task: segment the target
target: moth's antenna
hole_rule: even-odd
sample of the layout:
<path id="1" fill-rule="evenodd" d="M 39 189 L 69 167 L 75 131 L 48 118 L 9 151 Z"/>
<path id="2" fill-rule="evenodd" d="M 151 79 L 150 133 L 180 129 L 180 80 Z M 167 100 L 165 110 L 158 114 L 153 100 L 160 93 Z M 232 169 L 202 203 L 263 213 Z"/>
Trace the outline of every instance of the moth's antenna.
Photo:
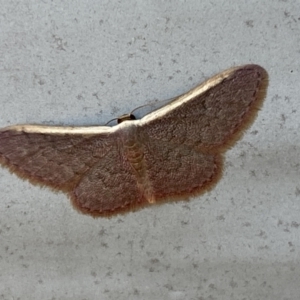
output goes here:
<path id="1" fill-rule="evenodd" d="M 130 114 L 132 114 L 137 110 L 144 107 L 149 106 L 153 106 L 153 104 L 145 104 L 140 106 L 139 106 L 133 110 L 132 110 Z"/>
<path id="2" fill-rule="evenodd" d="M 179 97 L 177 96 L 175 97 L 163 100 L 158 102 L 156 101 L 152 101 L 151 103 L 142 105 L 137 107 L 134 109 L 128 114 L 124 114 L 116 118 L 114 118 L 108 121 L 104 126 L 106 126 L 111 122 L 117 120 L 118 125 L 119 124 L 125 121 L 135 120 L 137 119 L 135 115 L 134 116 L 134 112 L 142 108 L 146 107 L 150 107 L 154 108 L 153 110 L 159 109 L 159 108 L 163 106 L 167 103 L 172 101 L 177 98 Z"/>
<path id="3" fill-rule="evenodd" d="M 117 120 L 119 118 L 114 118 L 108 121 L 108 122 L 103 125 L 106 126 L 111 122 Z"/>
<path id="4" fill-rule="evenodd" d="M 105 125 L 106 126 L 111 122 L 117 120 L 118 125 L 119 124 L 125 121 L 136 120 L 136 117 L 131 113 L 127 114 L 124 114 L 116 118 L 114 118 L 107 122 Z"/>
<path id="5" fill-rule="evenodd" d="M 151 106 L 150 104 L 147 104 L 140 106 L 131 111 L 129 114 L 124 114 L 116 118 L 114 118 L 108 121 L 105 125 L 106 126 L 111 122 L 117 120 L 118 125 L 119 124 L 125 121 L 136 120 L 136 118 L 134 114 L 132 113 L 135 111 L 143 107 L 150 106 Z"/>

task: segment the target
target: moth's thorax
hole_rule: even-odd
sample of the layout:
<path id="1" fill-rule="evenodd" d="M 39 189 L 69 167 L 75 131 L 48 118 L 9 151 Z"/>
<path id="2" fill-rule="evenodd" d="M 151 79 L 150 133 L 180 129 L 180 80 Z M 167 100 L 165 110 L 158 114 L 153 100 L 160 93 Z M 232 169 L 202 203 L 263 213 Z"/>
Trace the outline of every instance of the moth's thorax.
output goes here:
<path id="1" fill-rule="evenodd" d="M 148 168 L 147 163 L 145 159 L 145 144 L 143 141 L 142 134 L 138 122 L 134 121 L 127 121 L 121 124 L 127 124 L 120 127 L 119 134 L 123 149 L 123 153 L 125 160 L 129 163 L 135 174 L 138 188 L 150 204 L 156 201 L 153 194 L 153 189 L 147 173 Z"/>
<path id="2" fill-rule="evenodd" d="M 127 121 L 121 124 L 124 126 L 120 126 L 120 128 L 118 132 L 119 134 L 120 141 L 122 145 L 124 153 L 124 154 L 129 162 L 135 170 L 139 172 L 140 171 L 144 153 L 143 149 L 143 145 L 140 140 L 139 137 L 139 127 L 134 124 L 136 122 Z"/>

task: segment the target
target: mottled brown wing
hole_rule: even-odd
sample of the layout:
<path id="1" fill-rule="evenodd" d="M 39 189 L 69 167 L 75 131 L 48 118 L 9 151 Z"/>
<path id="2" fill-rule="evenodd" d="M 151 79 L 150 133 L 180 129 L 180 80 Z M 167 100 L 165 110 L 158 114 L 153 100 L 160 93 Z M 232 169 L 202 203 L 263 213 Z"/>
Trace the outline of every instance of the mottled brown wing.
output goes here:
<path id="1" fill-rule="evenodd" d="M 81 211 L 95 216 L 100 215 L 111 215 L 118 206 L 120 211 L 130 209 L 133 202 L 142 201 L 136 186 L 131 168 L 122 161 L 122 155 L 118 148 L 115 134 L 101 133 L 93 134 L 86 132 L 81 134 L 73 133 L 71 128 L 55 127 L 51 133 L 51 127 L 26 125 L 24 126 L 14 126 L 5 128 L 0 131 L 0 163 L 22 178 L 28 179 L 31 183 L 36 183 L 69 193 L 75 207 Z"/>
<path id="2" fill-rule="evenodd" d="M 115 214 L 133 210 L 139 206 L 146 204 L 146 200 L 141 192 L 138 188 L 136 175 L 133 170 L 124 154 L 122 145 L 116 140 L 114 145 L 106 155 L 105 158 L 100 160 L 89 170 L 70 194 L 74 205 L 77 208 L 82 212 L 95 216 L 110 216 Z"/>
<path id="3" fill-rule="evenodd" d="M 152 188 L 152 195 L 156 202 L 159 202 L 171 199 L 184 199 L 208 190 L 219 180 L 222 169 L 222 155 L 218 154 L 214 154 L 202 153 L 184 144 L 173 144 L 169 142 L 159 141 L 154 139 L 145 144 L 144 158 L 148 167 L 147 172 L 148 178 Z"/>
<path id="4" fill-rule="evenodd" d="M 70 195 L 75 207 L 81 211 L 96 216 L 108 216 L 150 203 L 171 198 L 187 197 L 205 190 L 213 185 L 220 178 L 222 163 L 222 151 L 234 142 L 254 117 L 264 97 L 267 84 L 267 72 L 257 65 L 249 65 L 228 70 L 216 76 L 160 109 L 146 116 L 141 121 L 129 121 L 134 123 L 122 123 L 113 129 L 108 127 L 57 127 L 24 125 L 5 128 L 0 131 L 0 163 L 16 173 L 22 178 L 66 192 Z"/>
<path id="5" fill-rule="evenodd" d="M 107 134 L 99 135 L 66 134 L 50 133 L 39 133 L 41 126 L 36 126 L 36 133 L 33 126 L 28 126 L 24 125 L 24 130 L 19 126 L 14 126 L 5 128 L 0 131 L 0 163 L 21 177 L 27 179 L 33 183 L 37 183 L 66 191 L 70 190 L 80 179 L 97 161 L 105 156 L 111 147 L 111 143 Z M 30 132 L 26 132 L 27 127 L 30 127 Z"/>
<path id="6" fill-rule="evenodd" d="M 254 119 L 265 95 L 268 81 L 267 73 L 262 67 L 255 65 L 247 65 L 242 67 L 232 68 L 217 75 L 183 95 L 179 97 L 164 107 L 146 116 L 141 120 L 144 130 L 151 139 L 169 142 L 176 144 L 184 144 L 203 151 L 212 150 L 218 152 L 225 150 L 230 146 L 240 137 L 243 130 L 247 128 Z"/>

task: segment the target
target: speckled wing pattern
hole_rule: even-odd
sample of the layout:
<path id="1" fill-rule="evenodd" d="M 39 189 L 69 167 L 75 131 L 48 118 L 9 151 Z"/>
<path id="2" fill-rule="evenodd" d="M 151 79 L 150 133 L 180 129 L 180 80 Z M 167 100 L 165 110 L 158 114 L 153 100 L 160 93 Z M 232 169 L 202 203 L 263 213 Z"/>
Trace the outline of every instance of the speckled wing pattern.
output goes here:
<path id="1" fill-rule="evenodd" d="M 109 152 L 112 145 L 101 141 L 108 136 L 87 137 L 83 135 L 59 135 L 47 134 L 36 132 L 27 132 L 13 126 L 0 131 L 0 144 L 1 162 L 22 177 L 29 178 L 36 182 L 50 186 L 50 187 L 64 190 L 71 186 L 76 185 L 81 178 L 82 174 L 85 174 L 92 166 Z M 96 152 L 96 147 L 99 147 L 101 150 Z"/>
<path id="2" fill-rule="evenodd" d="M 148 138 L 147 149 L 145 153 L 145 159 L 150 162 L 150 166 L 155 165 L 155 170 L 149 169 L 149 176 L 152 183 L 156 201 L 163 200 L 167 198 L 181 198 L 185 196 L 190 196 L 209 189 L 219 180 L 222 170 L 223 154 L 241 135 L 254 118 L 265 96 L 267 81 L 267 72 L 258 65 L 249 65 L 230 69 L 213 77 L 201 85 L 174 100 L 165 107 L 146 116 L 141 120 L 143 129 Z"/>
<path id="3" fill-rule="evenodd" d="M 222 72 L 161 108 L 147 115 L 140 120 L 129 120 L 115 126 L 65 127 L 30 125 L 19 125 L 7 127 L 0 130 L 0 163 L 21 177 L 33 182 L 66 192 L 71 198 L 73 205 L 81 212 L 96 216 L 108 216 L 140 208 L 150 203 L 158 203 L 171 199 L 184 199 L 207 190 L 217 182 L 221 175 L 223 154 L 241 135 L 254 119 L 265 96 L 268 80 L 266 71 L 258 65 L 246 65 Z"/>
<path id="4" fill-rule="evenodd" d="M 80 211 L 94 216 L 111 214 L 116 209 L 120 210 L 139 202 L 139 196 L 131 169 L 118 148 L 118 135 L 111 133 L 109 129 L 97 127 L 97 133 L 90 129 L 83 132 L 79 129 L 74 132 L 74 128 L 28 125 L 19 125 L 5 128 L 0 131 L 0 163 L 22 178 L 28 179 L 31 183 L 44 185 L 70 194 L 73 205 Z M 101 133 L 102 130 L 110 132 Z"/>

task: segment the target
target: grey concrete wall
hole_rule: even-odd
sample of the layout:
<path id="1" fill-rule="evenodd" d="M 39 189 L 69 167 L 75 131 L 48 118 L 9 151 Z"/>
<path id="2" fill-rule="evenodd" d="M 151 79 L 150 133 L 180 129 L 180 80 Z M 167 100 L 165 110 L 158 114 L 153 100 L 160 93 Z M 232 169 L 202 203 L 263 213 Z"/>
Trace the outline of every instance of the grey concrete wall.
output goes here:
<path id="1" fill-rule="evenodd" d="M 33 123 L 73 125 L 101 124 L 136 107 L 157 99 L 167 99 L 184 92 L 209 77 L 229 67 L 247 63 L 258 63 L 268 70 L 270 78 L 268 95 L 256 121 L 234 148 L 227 152 L 223 178 L 213 190 L 188 202 L 171 203 L 108 219 L 94 219 L 74 211 L 65 195 L 37 187 L 21 180 L 4 169 L 0 169 L 0 299 L 10 300 L 25 299 L 173 299 L 205 300 L 222 299 L 256 300 L 263 299 L 295 300 L 300 298 L 300 164 L 300 6 L 298 0 L 240 1 L 161 1 L 78 1 L 15 1 L 0 0 L 0 127 L 21 123 Z"/>

